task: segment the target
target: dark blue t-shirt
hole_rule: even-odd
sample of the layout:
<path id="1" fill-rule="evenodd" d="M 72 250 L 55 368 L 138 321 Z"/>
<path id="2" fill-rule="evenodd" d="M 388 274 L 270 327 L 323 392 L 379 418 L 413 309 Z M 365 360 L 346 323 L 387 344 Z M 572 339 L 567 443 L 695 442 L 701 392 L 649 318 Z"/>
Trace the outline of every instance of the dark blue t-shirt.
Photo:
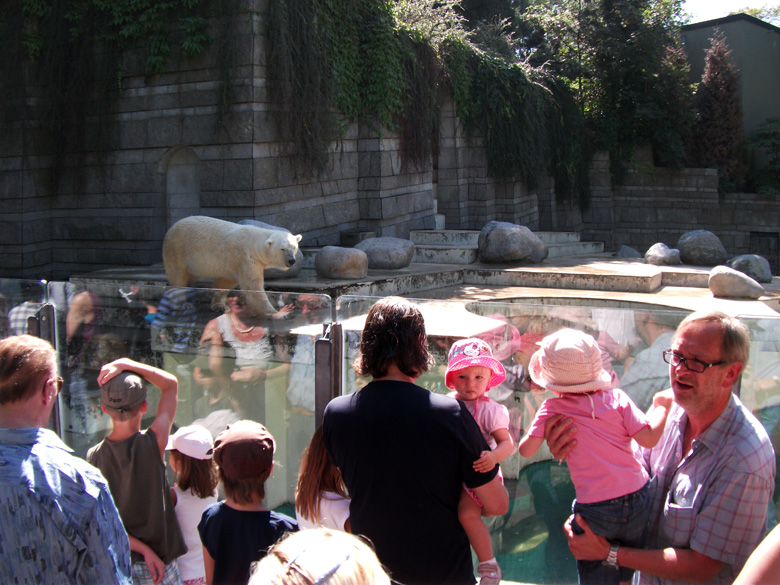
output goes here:
<path id="1" fill-rule="evenodd" d="M 244 585 L 248 582 L 251 563 L 259 560 L 267 554 L 268 549 L 287 532 L 298 531 L 297 522 L 286 515 L 270 511 L 241 511 L 228 507 L 223 501 L 213 504 L 204 510 L 198 529 L 202 544 L 214 560 L 213 585 Z"/>
<path id="2" fill-rule="evenodd" d="M 439 584 L 456 585 L 475 583 L 468 539 L 458 519 L 457 508 L 464 483 L 470 487 L 478 487 L 487 483 L 497 475 L 498 465 L 489 473 L 474 472 L 473 464 L 483 450 L 489 449 L 478 426 L 464 405 L 455 399 L 433 393 L 411 383 L 380 381 L 371 383 L 356 393 L 331 401 L 326 410 L 323 425 L 324 438 L 331 461 L 340 468 L 351 497 L 350 521 L 353 532 L 367 537 L 374 543 L 379 560 L 390 570 L 392 579 L 406 585 Z"/>

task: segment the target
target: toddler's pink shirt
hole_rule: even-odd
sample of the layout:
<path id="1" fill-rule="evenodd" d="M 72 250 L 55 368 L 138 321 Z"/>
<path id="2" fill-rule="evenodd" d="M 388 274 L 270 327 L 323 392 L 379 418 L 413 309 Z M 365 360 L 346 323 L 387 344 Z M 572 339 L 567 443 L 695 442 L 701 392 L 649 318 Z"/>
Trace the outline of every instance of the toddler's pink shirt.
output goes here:
<path id="1" fill-rule="evenodd" d="M 530 426 L 528 434 L 534 437 L 543 437 L 546 419 L 556 414 L 562 414 L 572 418 L 577 429 L 577 444 L 567 457 L 567 461 L 576 491 L 577 501 L 581 503 L 595 503 L 632 493 L 643 487 L 648 480 L 648 474 L 633 447 L 631 437 L 648 424 L 645 416 L 621 389 L 601 390 L 590 394 L 566 394 L 559 397 L 547 399 L 540 408 Z"/>

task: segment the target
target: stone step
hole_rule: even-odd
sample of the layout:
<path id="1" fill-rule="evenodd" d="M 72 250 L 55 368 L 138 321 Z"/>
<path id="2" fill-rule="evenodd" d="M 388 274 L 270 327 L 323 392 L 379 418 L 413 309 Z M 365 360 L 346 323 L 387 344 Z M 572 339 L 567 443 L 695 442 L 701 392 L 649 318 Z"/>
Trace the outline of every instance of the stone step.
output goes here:
<path id="1" fill-rule="evenodd" d="M 423 245 L 415 244 L 415 252 L 412 262 L 417 263 L 466 265 L 476 262 L 478 258 L 478 250 L 476 246 L 463 246 L 457 247 L 440 245 Z"/>
<path id="2" fill-rule="evenodd" d="M 603 242 L 584 242 L 578 241 L 572 242 L 547 244 L 548 250 L 548 258 L 558 258 L 570 256 L 581 256 L 599 254 L 605 251 Z"/>
<path id="3" fill-rule="evenodd" d="M 476 247 L 478 243 L 479 230 L 410 230 L 410 239 L 415 245 L 450 246 Z"/>
<path id="4" fill-rule="evenodd" d="M 410 239 L 415 245 L 458 246 L 477 246 L 480 230 L 410 230 Z M 576 232 L 555 232 L 541 231 L 533 233 L 538 237 L 547 245 L 570 243 L 575 243 L 580 241 L 580 234 Z"/>
<path id="5" fill-rule="evenodd" d="M 651 293 L 656 291 L 662 286 L 663 276 L 660 270 L 639 268 L 635 274 L 611 274 L 587 272 L 558 268 L 553 270 L 540 268 L 536 270 L 533 266 L 518 268 L 502 268 L 483 264 L 464 269 L 464 280 L 466 284 L 475 285 L 524 287 L 607 291 L 616 292 Z"/>

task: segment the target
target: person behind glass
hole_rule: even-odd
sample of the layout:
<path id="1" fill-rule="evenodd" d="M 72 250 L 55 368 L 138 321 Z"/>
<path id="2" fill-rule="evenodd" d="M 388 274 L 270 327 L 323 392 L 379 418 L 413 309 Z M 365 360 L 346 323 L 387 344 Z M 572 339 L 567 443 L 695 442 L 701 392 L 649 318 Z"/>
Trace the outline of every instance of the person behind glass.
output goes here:
<path id="1" fill-rule="evenodd" d="M 133 582 L 137 584 L 180 584 L 181 580 L 176 559 L 185 553 L 187 549 L 175 514 L 165 468 L 164 453 L 175 416 L 177 400 L 177 380 L 173 375 L 160 369 L 125 358 L 121 358 L 103 366 L 98 375 L 102 411 L 110 416 L 112 427 L 107 437 L 87 451 L 87 460 L 101 470 L 107 480 L 129 538 L 132 555 Z M 147 410 L 145 379 L 161 390 L 155 419 L 145 431 L 141 431 L 141 418 Z"/>
<path id="2" fill-rule="evenodd" d="M 338 468 L 331 464 L 325 447 L 321 426 L 316 429 L 308 446 L 302 454 L 295 497 L 296 517 L 300 528 L 326 527 L 350 532 L 349 513 L 350 502 L 346 486 Z"/>
<path id="3" fill-rule="evenodd" d="M 618 544 L 641 548 L 644 544 L 648 517 L 649 477 L 633 448 L 632 439 L 644 447 L 653 447 L 660 439 L 672 400 L 668 394 L 657 394 L 654 401 L 654 409 L 648 419 L 622 390 L 611 387 L 614 379 L 611 373 L 604 369 L 598 344 L 593 337 L 579 330 L 563 329 L 544 338 L 540 348 L 531 358 L 529 373 L 533 382 L 557 395 L 545 401 L 519 444 L 519 452 L 524 457 L 532 457 L 542 445 L 546 420 L 557 414 L 565 414 L 575 421 L 579 430 L 578 445 L 566 458 L 576 492 L 573 512 L 588 521 L 592 530 Z M 578 561 L 579 583 L 584 584 L 629 583 L 634 571 L 613 563 L 605 565 L 600 561 Z M 573 522 L 573 531 L 581 532 L 577 522 Z"/>
<path id="4" fill-rule="evenodd" d="M 449 351 L 445 382 L 448 388 L 456 391 L 451 395 L 464 404 L 475 419 L 489 447 L 473 462 L 474 470 L 481 472 L 488 472 L 514 452 L 514 444 L 509 432 L 509 413 L 506 407 L 497 403 L 486 395 L 487 391 L 503 382 L 506 376 L 503 366 L 493 355 L 490 346 L 482 339 L 470 338 L 455 342 Z M 481 576 L 480 585 L 499 585 L 501 578 L 501 570 L 493 554 L 490 532 L 482 520 L 482 504 L 472 489 L 467 488 L 462 491 L 458 508 L 458 515 L 478 558 L 478 571 Z"/>
<path id="5" fill-rule="evenodd" d="M 599 561 L 607 559 L 637 571 L 640 584 L 731 583 L 764 535 L 769 501 L 774 489 L 775 457 L 770 440 L 763 427 L 731 391 L 748 358 L 750 342 L 749 331 L 742 322 L 721 312 L 694 312 L 684 319 L 675 332 L 670 349 L 662 353 L 667 362 L 674 400 L 662 438 L 654 448 L 643 450 L 643 462 L 651 478 L 647 549 L 615 545 L 593 532 L 586 521 L 575 518 L 585 533 L 575 534 L 568 522 L 564 527 L 571 551 L 577 559 Z M 547 426 L 546 437 L 554 457 L 563 457 L 576 446 L 579 433 L 571 418 L 558 416 L 551 419 Z"/>
<path id="6" fill-rule="evenodd" d="M 431 392 L 414 384 L 415 380 L 432 366 L 433 360 L 428 350 L 424 320 L 419 308 L 402 297 L 387 297 L 374 304 L 369 311 L 360 342 L 360 353 L 354 364 L 358 374 L 373 377 L 372 381 L 355 393 L 332 400 L 324 413 L 323 434 L 330 459 L 340 470 L 351 497 L 350 520 L 352 531 L 368 538 L 375 545 L 378 558 L 389 570 L 394 581 L 408 585 L 428 584 L 469 585 L 475 582 L 468 538 L 458 519 L 458 506 L 464 484 L 473 490 L 482 503 L 484 516 L 504 515 L 508 508 L 508 493 L 498 477 L 498 465 L 487 472 L 475 471 L 473 463 L 488 446 L 478 426 L 464 404 L 452 398 Z"/>
<path id="7" fill-rule="evenodd" d="M 364 542 L 356 537 L 341 531 L 321 527 L 289 534 L 274 546 L 264 558 L 254 566 L 249 585 L 390 585 L 390 579 L 382 567 L 374 551 Z"/>
<path id="8" fill-rule="evenodd" d="M 179 569 L 184 585 L 205 585 L 206 581 L 202 547 L 197 529 L 198 524 L 206 507 L 217 502 L 216 490 L 218 483 L 217 471 L 213 459 L 213 439 L 211 433 L 204 427 L 196 425 L 179 428 L 169 439 L 166 448 L 169 454 L 169 463 L 178 481 L 170 490 L 176 514 L 187 548 L 187 553 L 178 559 Z"/>
<path id="9" fill-rule="evenodd" d="M 225 302 L 225 313 L 208 322 L 204 330 L 201 342 L 209 347 L 209 356 L 208 360 L 210 373 L 219 379 L 207 381 L 209 384 L 226 387 L 234 408 L 242 418 L 262 419 L 264 408 L 264 395 L 265 381 L 270 363 L 273 357 L 273 351 L 266 334 L 266 316 L 253 316 L 247 307 L 246 293 L 235 289 L 228 292 Z M 227 374 L 226 360 L 232 361 L 232 371 Z M 199 383 L 204 382 L 202 370 L 196 379 Z"/>
<path id="10" fill-rule="evenodd" d="M 63 382 L 58 372 L 56 352 L 49 342 L 29 335 L 7 337 L 0 341 L 0 503 L 0 545 L 1 549 L 0 582 L 32 585 L 42 583 L 117 584 L 129 585 L 131 581 L 130 552 L 127 535 L 105 479 L 96 468 L 79 458 L 50 430 L 46 427 Z"/>
<path id="11" fill-rule="evenodd" d="M 206 508 L 198 525 L 198 531 L 202 545 L 207 585 L 244 585 L 248 582 L 251 564 L 265 556 L 269 548 L 286 533 L 298 529 L 296 521 L 283 514 L 270 510 L 264 505 L 265 485 L 272 472 L 275 446 L 274 438 L 262 424 L 248 420 L 242 420 L 231 424 L 218 435 L 214 443 L 214 457 L 226 499 Z"/>

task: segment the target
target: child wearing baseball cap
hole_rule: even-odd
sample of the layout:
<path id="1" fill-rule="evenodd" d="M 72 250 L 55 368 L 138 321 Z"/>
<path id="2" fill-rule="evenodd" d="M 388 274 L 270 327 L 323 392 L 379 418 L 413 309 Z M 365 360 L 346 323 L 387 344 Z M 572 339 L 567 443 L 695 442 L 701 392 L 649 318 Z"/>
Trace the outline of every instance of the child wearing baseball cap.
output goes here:
<path id="1" fill-rule="evenodd" d="M 218 435 L 214 443 L 214 457 L 225 494 L 225 500 L 212 505 L 204 510 L 198 529 L 202 545 L 207 582 L 215 585 L 247 583 L 250 575 L 250 565 L 265 556 L 272 545 L 285 533 L 298 530 L 297 523 L 290 517 L 270 510 L 264 505 L 265 485 L 273 469 L 274 438 L 264 426 L 251 420 L 242 420 L 231 424 Z"/>
<path id="2" fill-rule="evenodd" d="M 172 504 L 170 488 L 165 472 L 164 453 L 176 412 L 178 383 L 174 376 L 160 369 L 124 357 L 102 366 L 98 376 L 101 396 L 101 409 L 111 417 L 112 429 L 106 438 L 87 452 L 87 460 L 101 471 L 108 482 L 111 493 L 121 517 L 130 542 L 133 582 L 143 584 L 180 582 L 177 559 L 187 550 Z M 147 408 L 145 380 L 161 389 L 156 418 L 145 431 L 141 431 L 141 419 Z"/>
<path id="3" fill-rule="evenodd" d="M 177 478 L 177 483 L 170 489 L 176 515 L 187 547 L 187 553 L 178 559 L 179 569 L 184 585 L 201 585 L 207 583 L 203 559 L 203 551 L 197 528 L 204 509 L 218 501 L 216 490 L 218 482 L 217 472 L 213 459 L 213 438 L 207 429 L 199 425 L 180 427 L 169 439 L 166 448 L 169 454 L 169 463 Z"/>
<path id="4" fill-rule="evenodd" d="M 578 561 L 579 584 L 630 583 L 634 570 L 617 566 L 617 549 L 620 544 L 643 549 L 649 512 L 649 476 L 632 445 L 632 438 L 643 447 L 652 448 L 661 437 L 672 399 L 665 391 L 654 396 L 654 408 L 648 418 L 621 389 L 613 388 L 613 377 L 603 368 L 601 352 L 595 339 L 581 330 L 563 329 L 544 337 L 539 350 L 530 358 L 529 373 L 532 381 L 556 395 L 543 403 L 531 424 L 527 434 L 519 443 L 519 452 L 524 458 L 533 456 L 544 441 L 545 423 L 552 415 L 561 414 L 573 418 L 578 429 L 576 446 L 566 457 L 576 492 L 572 513 L 581 515 L 595 533 L 606 537 L 612 544 L 607 561 Z M 572 531 L 582 533 L 581 527 L 572 519 Z"/>
<path id="5" fill-rule="evenodd" d="M 503 366 L 493 355 L 490 347 L 483 339 L 469 338 L 455 342 L 449 352 L 445 380 L 447 387 L 454 390 L 454 397 L 463 403 L 477 422 L 491 450 L 482 452 L 474 464 L 474 469 L 479 472 L 488 472 L 512 454 L 514 446 L 509 430 L 509 414 L 507 409 L 486 396 L 489 389 L 501 383 L 506 376 Z M 499 585 L 501 578 L 501 570 L 494 556 L 489 532 L 482 519 L 482 504 L 472 491 L 464 487 L 458 507 L 459 519 L 479 560 L 480 585 Z"/>

